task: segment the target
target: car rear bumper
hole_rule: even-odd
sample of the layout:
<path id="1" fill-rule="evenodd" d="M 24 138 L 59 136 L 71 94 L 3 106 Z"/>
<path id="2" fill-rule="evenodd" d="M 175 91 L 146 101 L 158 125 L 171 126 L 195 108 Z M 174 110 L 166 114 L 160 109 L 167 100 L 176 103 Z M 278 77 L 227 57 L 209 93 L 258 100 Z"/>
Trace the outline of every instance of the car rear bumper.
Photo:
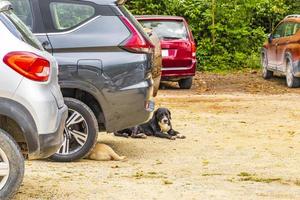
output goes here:
<path id="1" fill-rule="evenodd" d="M 66 121 L 68 115 L 68 111 L 67 106 L 63 106 L 63 107 L 59 109 L 59 113 L 57 117 L 58 124 L 56 129 L 54 132 L 45 134 L 40 134 L 39 137 L 39 152 L 34 154 L 34 155 L 29 154 L 29 159 L 35 159 L 46 158 L 54 154 L 61 146 L 63 142 L 63 133 L 65 125 L 65 121 Z"/>
<path id="2" fill-rule="evenodd" d="M 106 116 L 106 128 L 107 132 L 113 132 L 134 126 L 143 123 L 149 119 L 151 115 L 154 110 L 153 91 L 154 89 L 152 77 L 144 81 L 128 87 L 122 88 L 110 97 L 110 103 L 117 104 L 117 106 L 111 106 L 110 111 Z"/>
<path id="3" fill-rule="evenodd" d="M 185 67 L 173 67 L 167 68 L 163 67 L 162 70 L 162 80 L 173 80 L 171 79 L 177 80 L 188 77 L 195 76 L 197 63 L 196 64 L 196 60 L 191 66 Z"/>
<path id="4" fill-rule="evenodd" d="M 155 78 L 153 78 L 154 82 L 153 87 L 154 88 L 153 91 L 153 97 L 156 97 L 158 93 L 160 83 L 161 79 L 161 76 Z"/>

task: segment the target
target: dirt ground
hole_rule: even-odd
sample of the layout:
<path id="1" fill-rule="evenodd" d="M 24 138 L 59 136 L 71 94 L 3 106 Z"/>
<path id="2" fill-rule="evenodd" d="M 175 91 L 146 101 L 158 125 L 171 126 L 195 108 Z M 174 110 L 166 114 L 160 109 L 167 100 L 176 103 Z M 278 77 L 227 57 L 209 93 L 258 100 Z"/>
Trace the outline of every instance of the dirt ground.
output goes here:
<path id="1" fill-rule="evenodd" d="M 219 75 L 204 73 L 197 73 L 194 87 L 190 90 L 179 90 L 177 84 L 164 84 L 156 100 L 158 106 L 168 107 L 172 111 L 173 123 L 174 128 L 187 136 L 187 139 L 172 141 L 156 138 L 149 138 L 145 140 L 120 138 L 104 133 L 99 134 L 99 142 L 105 143 L 113 147 L 119 154 L 128 156 L 128 162 L 100 162 L 85 160 L 72 163 L 57 163 L 46 161 L 27 161 L 25 178 L 22 186 L 14 200 L 44 200 L 107 199 L 111 200 L 128 199 L 224 199 L 300 199 L 300 155 L 299 151 L 300 133 L 300 104 L 299 97 L 300 89 L 287 89 L 282 78 L 277 78 L 267 81 L 260 78 L 260 72 L 253 71 L 226 75 Z"/>

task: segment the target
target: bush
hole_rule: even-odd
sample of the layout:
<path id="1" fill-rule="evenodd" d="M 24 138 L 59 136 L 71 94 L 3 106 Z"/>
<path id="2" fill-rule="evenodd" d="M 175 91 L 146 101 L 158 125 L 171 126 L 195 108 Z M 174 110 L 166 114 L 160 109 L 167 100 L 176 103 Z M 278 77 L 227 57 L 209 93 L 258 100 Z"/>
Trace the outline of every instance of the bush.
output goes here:
<path id="1" fill-rule="evenodd" d="M 300 5 L 294 0 L 234 0 L 232 1 L 224 0 L 136 0 L 132 0 L 127 3 L 128 8 L 135 14 L 144 15 L 142 14 L 163 15 L 176 15 L 185 17 L 188 22 L 196 40 L 198 45 L 197 52 L 198 66 L 198 70 L 212 71 L 235 70 L 246 68 L 258 68 L 260 65 L 260 53 L 263 42 L 267 39 L 267 35 L 282 18 L 289 14 L 300 13 Z"/>

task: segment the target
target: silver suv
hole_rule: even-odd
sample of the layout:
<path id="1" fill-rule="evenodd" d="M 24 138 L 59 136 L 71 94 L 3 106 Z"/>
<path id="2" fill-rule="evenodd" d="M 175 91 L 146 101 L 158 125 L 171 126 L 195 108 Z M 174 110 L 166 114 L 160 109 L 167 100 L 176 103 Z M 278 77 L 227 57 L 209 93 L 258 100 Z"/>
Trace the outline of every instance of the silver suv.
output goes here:
<path id="1" fill-rule="evenodd" d="M 11 198 L 22 182 L 24 170 L 24 162 L 23 155 L 26 155 L 30 159 L 46 158 L 54 153 L 59 149 L 63 142 L 63 134 L 64 124 L 67 117 L 67 108 L 63 100 L 58 83 L 58 68 L 55 59 L 43 49 L 38 41 L 16 15 L 12 14 L 10 2 L 5 1 L 0 1 L 0 36 L 1 40 L 0 55 L 0 161 L 0 200 Z"/>

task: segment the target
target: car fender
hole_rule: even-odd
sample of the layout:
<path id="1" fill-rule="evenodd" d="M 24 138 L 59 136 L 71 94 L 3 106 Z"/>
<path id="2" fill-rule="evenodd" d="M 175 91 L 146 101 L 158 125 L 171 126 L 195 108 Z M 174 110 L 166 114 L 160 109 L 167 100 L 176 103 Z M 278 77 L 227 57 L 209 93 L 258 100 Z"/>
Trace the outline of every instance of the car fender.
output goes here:
<path id="1" fill-rule="evenodd" d="M 285 62 L 283 63 L 286 63 L 286 61 L 294 62 L 292 60 L 292 55 L 289 51 L 289 49 L 287 49 L 285 53 L 284 60 Z M 285 67 L 286 69 L 286 64 Z"/>
<path id="2" fill-rule="evenodd" d="M 298 60 L 294 61 L 293 58 L 292 53 L 288 51 L 285 53 L 285 61 L 289 60 L 292 64 L 293 70 L 293 72 L 294 76 L 299 77 L 300 77 L 300 61 L 296 61 Z"/>
<path id="3" fill-rule="evenodd" d="M 0 115 L 8 117 L 15 121 L 19 126 L 20 127 L 27 144 L 28 149 L 30 157 L 35 157 L 35 155 L 39 154 L 40 147 L 36 124 L 31 114 L 30 113 L 24 106 L 17 102 L 10 99 L 4 98 L 0 98 Z"/>
<path id="4" fill-rule="evenodd" d="M 106 102 L 104 96 L 101 91 L 99 91 L 97 87 L 87 82 L 78 80 L 78 81 L 71 80 L 73 81 L 71 81 L 66 80 L 62 81 L 59 81 L 59 84 L 62 89 L 78 89 L 86 92 L 90 94 L 97 100 L 101 107 L 103 112 L 104 118 L 104 123 L 106 124 L 105 118 L 106 120 L 106 114 L 108 111 L 108 106 L 109 106 Z"/>

